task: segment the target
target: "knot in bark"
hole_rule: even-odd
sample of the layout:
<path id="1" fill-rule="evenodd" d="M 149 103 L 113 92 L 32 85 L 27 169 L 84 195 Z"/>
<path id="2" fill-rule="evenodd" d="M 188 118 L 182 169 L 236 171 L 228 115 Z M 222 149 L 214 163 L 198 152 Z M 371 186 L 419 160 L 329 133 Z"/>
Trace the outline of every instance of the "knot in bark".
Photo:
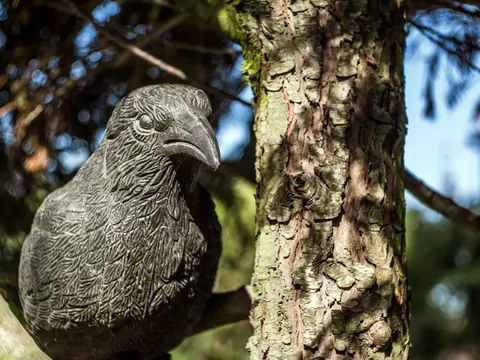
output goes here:
<path id="1" fill-rule="evenodd" d="M 314 175 L 306 173 L 302 173 L 291 176 L 291 178 L 289 190 L 295 197 L 301 199 L 304 203 L 307 208 L 314 204 L 317 194 L 318 188 L 317 179 Z"/>

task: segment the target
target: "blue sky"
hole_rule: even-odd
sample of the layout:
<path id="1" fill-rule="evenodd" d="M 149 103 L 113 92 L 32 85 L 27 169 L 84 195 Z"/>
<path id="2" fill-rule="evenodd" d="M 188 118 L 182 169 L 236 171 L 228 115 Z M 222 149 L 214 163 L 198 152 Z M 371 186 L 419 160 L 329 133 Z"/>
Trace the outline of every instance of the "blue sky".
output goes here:
<path id="1" fill-rule="evenodd" d="M 445 62 L 439 72 L 441 75 L 435 87 L 437 103 L 436 117 L 434 121 L 425 119 L 423 115 L 424 100 L 423 91 L 428 74 L 424 59 L 433 47 L 425 40 L 420 48 L 412 57 L 408 57 L 405 63 L 407 116 L 409 120 L 405 152 L 405 161 L 406 167 L 437 191 L 445 192 L 446 174 L 454 184 L 454 198 L 458 202 L 466 206 L 480 194 L 480 162 L 479 151 L 468 145 L 468 138 L 474 131 L 473 112 L 480 96 L 480 76 L 476 73 L 471 80 L 472 86 L 453 109 L 448 109 L 445 103 L 445 92 L 449 85 L 445 75 Z M 419 207 L 418 202 L 408 195 L 406 203 L 410 206 Z M 414 31 L 407 40 L 414 36 Z"/>

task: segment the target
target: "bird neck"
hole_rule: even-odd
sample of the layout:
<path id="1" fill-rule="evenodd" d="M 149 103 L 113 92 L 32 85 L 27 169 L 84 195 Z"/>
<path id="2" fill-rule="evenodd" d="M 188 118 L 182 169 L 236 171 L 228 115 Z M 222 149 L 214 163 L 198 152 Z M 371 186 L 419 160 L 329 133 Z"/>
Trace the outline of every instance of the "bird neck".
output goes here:
<path id="1" fill-rule="evenodd" d="M 198 182 L 200 171 L 200 164 L 197 160 L 180 156 L 173 156 L 172 160 L 176 173 L 176 177 L 184 194 L 189 196 L 195 192 Z"/>

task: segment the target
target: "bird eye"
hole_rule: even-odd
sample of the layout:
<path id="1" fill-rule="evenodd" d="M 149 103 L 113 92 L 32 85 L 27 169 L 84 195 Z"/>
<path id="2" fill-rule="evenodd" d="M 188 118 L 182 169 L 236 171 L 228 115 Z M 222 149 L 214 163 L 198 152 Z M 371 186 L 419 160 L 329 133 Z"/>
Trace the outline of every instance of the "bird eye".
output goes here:
<path id="1" fill-rule="evenodd" d="M 139 122 L 140 126 L 144 129 L 149 130 L 153 128 L 154 127 L 152 119 L 148 115 L 144 114 L 140 116 Z"/>

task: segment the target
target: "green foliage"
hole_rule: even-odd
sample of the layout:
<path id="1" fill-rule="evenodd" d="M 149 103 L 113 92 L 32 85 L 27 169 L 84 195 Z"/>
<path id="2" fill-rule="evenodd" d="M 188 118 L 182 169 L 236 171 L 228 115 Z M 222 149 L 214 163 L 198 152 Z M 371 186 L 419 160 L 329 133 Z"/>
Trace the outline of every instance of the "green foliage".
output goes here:
<path id="1" fill-rule="evenodd" d="M 480 336 L 480 326 L 478 322 L 480 311 L 477 305 L 480 301 L 480 240 L 478 235 L 459 228 L 450 222 L 445 220 L 434 222 L 426 220 L 424 215 L 417 211 L 410 211 L 407 216 L 407 254 L 409 283 L 411 287 L 411 304 L 412 310 L 411 327 L 413 346 L 413 359 L 423 360 L 436 359 L 445 351 L 455 349 L 467 349 L 478 348 L 478 340 Z"/>
<path id="2" fill-rule="evenodd" d="M 17 199 L 6 196 L 1 199 L 5 205 L 0 211 L 0 219 L 4 220 L 0 222 L 0 295 L 6 299 L 15 315 L 22 321 L 22 317 L 18 294 L 18 265 L 22 244 L 29 230 L 33 215 L 47 194 L 46 190 L 42 188 L 33 187 L 29 193 L 21 199 Z M 13 218 L 10 222 L 6 219 Z"/>
<path id="3" fill-rule="evenodd" d="M 21 320 L 21 310 L 17 290 L 17 281 L 18 283 L 17 271 L 20 252 L 23 241 L 26 235 L 22 230 L 14 234 L 8 234 L 0 230 L 0 296 L 2 296 L 6 299 L 15 315 Z"/>
<path id="4" fill-rule="evenodd" d="M 240 178 L 236 178 L 232 182 L 233 198 L 229 202 L 215 198 L 216 210 L 222 225 L 223 251 L 214 292 L 223 292 L 235 289 L 250 282 L 254 258 L 255 212 L 254 185 Z M 184 341 L 178 349 L 172 353 L 174 360 L 196 359 L 201 360 L 222 360 L 226 359 L 237 360 L 249 359 L 245 346 L 252 330 L 247 320 L 239 323 L 204 332 Z"/>

